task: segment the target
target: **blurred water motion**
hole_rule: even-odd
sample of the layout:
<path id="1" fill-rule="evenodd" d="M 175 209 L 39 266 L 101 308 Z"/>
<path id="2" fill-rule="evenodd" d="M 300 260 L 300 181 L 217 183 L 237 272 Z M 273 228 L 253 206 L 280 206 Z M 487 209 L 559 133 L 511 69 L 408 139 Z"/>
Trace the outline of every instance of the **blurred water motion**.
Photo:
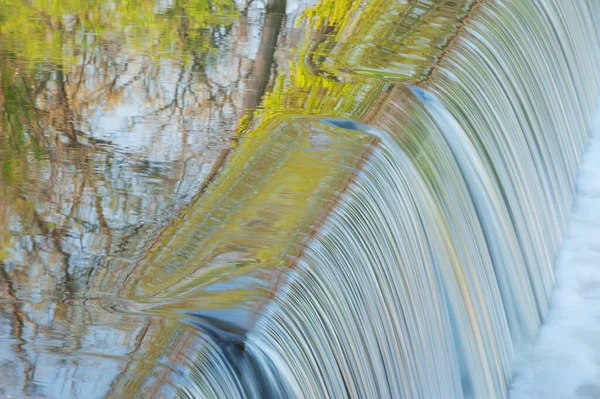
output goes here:
<path id="1" fill-rule="evenodd" d="M 553 284 L 552 259 L 560 243 L 597 91 L 598 8 L 592 0 L 505 3 L 499 0 L 265 0 L 68 0 L 0 0 L 0 376 L 0 394 L 57 398 L 370 397 L 507 396 L 514 351 L 534 337 L 548 309 Z"/>
<path id="2" fill-rule="evenodd" d="M 378 59 L 406 80 L 424 71 L 443 36 L 413 16 L 442 7 L 438 4 L 371 2 L 236 1 L 232 0 L 120 1 L 105 0 L 60 2 L 0 0 L 0 318 L 0 394 L 60 397 L 169 397 L 188 376 L 193 364 L 201 364 L 199 347 L 215 345 L 210 331 L 241 337 L 254 320 L 294 244 L 327 210 L 331 187 L 339 187 L 369 141 L 361 134 L 346 137 L 319 120 L 299 120 L 275 135 L 261 125 L 281 113 L 359 117 L 388 86 L 382 79 L 361 78 L 361 73 L 372 74 Z M 230 174 L 244 184 L 288 159 L 293 146 L 297 159 L 281 170 L 277 178 L 238 187 L 240 197 L 221 194 L 209 197 L 241 203 L 206 205 L 203 195 L 244 132 L 257 124 L 265 137 L 242 144 L 252 147 L 229 164 Z M 371 23 L 389 6 L 401 23 L 385 35 L 387 21 L 379 21 L 379 29 Z M 244 203 L 245 192 L 258 189 L 266 183 L 272 199 L 255 198 L 253 207 Z M 438 11 L 434 22 L 451 30 L 456 9 Z M 208 229 L 201 237 L 177 225 L 187 219 L 196 220 Z M 164 290 L 175 277 L 198 272 L 202 274 L 177 289 Z M 412 54 L 394 53 L 402 45 L 397 32 L 406 32 L 405 42 L 421 43 Z M 223 228 L 223 223 L 242 206 L 245 213 Z M 359 39 L 374 33 L 382 43 Z M 158 304 L 135 299 L 160 296 Z M 239 223 L 247 223 L 248 231 L 235 233 Z M 146 284 L 142 291 L 128 291 L 132 285 Z M 286 219 L 273 220 L 273 214 L 291 215 Z M 210 241 L 228 248 L 211 250 Z M 234 271 L 240 263 L 254 265 Z M 341 55 L 326 57 L 333 50 Z"/>

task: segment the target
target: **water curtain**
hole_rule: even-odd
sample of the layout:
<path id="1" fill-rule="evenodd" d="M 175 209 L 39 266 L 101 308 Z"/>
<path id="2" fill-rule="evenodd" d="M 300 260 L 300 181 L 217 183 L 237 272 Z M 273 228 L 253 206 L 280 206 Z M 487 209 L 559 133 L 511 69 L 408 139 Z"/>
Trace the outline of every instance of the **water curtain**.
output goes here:
<path id="1" fill-rule="evenodd" d="M 491 0 L 460 3 L 460 17 L 430 38 L 429 46 L 438 45 L 424 68 L 413 67 L 412 59 L 393 56 L 394 45 L 411 43 L 411 37 L 397 37 L 390 26 L 385 64 L 359 62 L 384 46 L 348 45 L 339 37 L 336 59 L 322 63 L 338 73 L 336 83 L 354 79 L 363 83 L 350 100 L 372 104 L 351 117 L 342 107 L 303 117 L 269 112 L 270 96 L 257 128 L 249 132 L 199 206 L 190 208 L 166 230 L 143 262 L 133 267 L 120 294 L 145 310 L 164 313 L 181 301 L 194 305 L 187 315 L 205 333 L 195 354 L 170 346 L 167 352 L 187 357 L 191 366 L 172 381 L 180 397 L 406 397 L 507 397 L 515 352 L 533 340 L 547 312 L 554 284 L 553 261 L 561 242 L 572 200 L 576 169 L 587 142 L 590 122 L 598 95 L 600 50 L 598 30 L 600 6 L 595 0 Z M 415 2 L 401 23 L 407 26 L 428 15 L 424 2 Z M 150 378 L 135 385 L 151 393 L 158 379 Z M 309 168 L 310 178 L 300 179 L 293 172 L 298 168 Z M 383 21 L 360 27 L 365 37 Z M 457 2 L 435 2 L 440 7 L 452 7 Z M 318 104 L 338 95 L 333 89 Z M 155 268 L 168 271 L 167 275 L 151 272 Z"/>

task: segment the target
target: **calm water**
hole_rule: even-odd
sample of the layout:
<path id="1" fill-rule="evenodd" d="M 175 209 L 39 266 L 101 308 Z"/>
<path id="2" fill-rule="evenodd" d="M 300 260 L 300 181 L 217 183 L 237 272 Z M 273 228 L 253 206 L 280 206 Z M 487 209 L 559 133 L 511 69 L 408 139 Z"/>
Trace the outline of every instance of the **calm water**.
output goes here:
<path id="1" fill-rule="evenodd" d="M 0 5 L 0 376 L 0 394 L 24 394 L 37 396 L 93 398 L 112 393 L 121 398 L 136 395 L 149 369 L 161 369 L 152 390 L 169 392 L 169 384 L 179 376 L 171 364 L 185 365 L 186 360 L 167 359 L 170 346 L 184 345 L 194 352 L 203 342 L 202 334 L 180 319 L 178 311 L 158 317 L 140 313 L 117 297 L 121 287 L 102 283 L 107 275 L 118 281 L 140 260 L 157 234 L 191 199 L 198 195 L 231 150 L 244 109 L 257 108 L 261 96 L 276 77 L 276 62 L 284 69 L 289 52 L 285 48 L 299 34 L 294 24 L 307 5 L 303 2 L 288 2 L 286 20 L 270 21 L 262 5 L 230 1 L 76 1 L 62 2 L 1 0 Z M 264 69 L 255 66 L 265 51 L 261 46 L 264 29 L 279 30 L 272 39 L 271 51 L 277 39 L 283 48 L 276 53 L 267 51 Z"/>

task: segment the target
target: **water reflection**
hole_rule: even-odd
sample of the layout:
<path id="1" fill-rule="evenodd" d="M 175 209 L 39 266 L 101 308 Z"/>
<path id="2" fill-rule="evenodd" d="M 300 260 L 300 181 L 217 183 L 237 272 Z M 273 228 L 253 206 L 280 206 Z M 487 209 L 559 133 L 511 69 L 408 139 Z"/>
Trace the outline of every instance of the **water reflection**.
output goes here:
<path id="1" fill-rule="evenodd" d="M 203 187 L 229 151 L 234 129 L 245 104 L 257 105 L 246 99 L 246 89 L 261 46 L 260 37 L 264 11 L 257 7 L 246 9 L 232 1 L 120 2 L 107 1 L 56 3 L 7 0 L 0 4 L 0 263 L 1 311 L 0 358 L 0 393 L 89 398 L 110 394 L 130 396 L 141 393 L 145 378 L 157 380 L 143 389 L 167 394 L 175 385 L 165 355 L 176 356 L 183 341 L 190 351 L 202 342 L 202 333 L 172 317 L 143 315 L 115 308 L 116 290 L 93 283 L 115 258 L 122 264 L 134 264 L 159 230 Z M 169 341 L 153 352 L 152 341 L 160 338 Z"/>
<path id="2" fill-rule="evenodd" d="M 371 1 L 338 1 L 266 0 L 78 1 L 0 0 L 0 345 L 0 393 L 54 397 L 169 397 L 175 394 L 219 396 L 219 387 L 244 386 L 226 361 L 231 352 L 214 333 L 226 334 L 233 348 L 279 280 L 281 272 L 302 249 L 302 238 L 320 223 L 341 187 L 361 160 L 370 140 L 359 132 L 350 132 L 314 118 L 280 119 L 281 115 L 322 115 L 367 121 L 393 85 L 389 81 L 421 78 L 469 2 Z M 194 371 L 216 360 L 222 362 L 218 377 Z M 392 7 L 385 20 L 377 23 L 384 7 Z M 209 351 L 222 353 L 223 358 L 208 358 Z M 241 135 L 253 138 L 237 144 Z M 418 36 L 400 34 L 411 30 Z"/>

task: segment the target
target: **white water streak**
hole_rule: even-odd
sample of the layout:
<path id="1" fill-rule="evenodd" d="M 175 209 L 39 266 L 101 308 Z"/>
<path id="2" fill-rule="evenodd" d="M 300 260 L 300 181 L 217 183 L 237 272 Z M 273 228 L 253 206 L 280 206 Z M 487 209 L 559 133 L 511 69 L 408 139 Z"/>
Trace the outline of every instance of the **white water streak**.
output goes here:
<path id="1" fill-rule="evenodd" d="M 577 197 L 571 217 L 567 238 L 557 260 L 556 267 L 557 285 L 548 319 L 542 328 L 537 342 L 521 362 L 511 393 L 513 398 L 600 398 L 600 109 L 596 118 L 595 128 L 590 147 L 580 167 L 577 185 Z"/>
<path id="2" fill-rule="evenodd" d="M 484 2 L 441 63 L 427 90 L 413 89 L 415 98 L 394 91 L 382 106 L 381 116 L 364 129 L 380 140 L 322 228 L 309 243 L 288 283 L 283 285 L 248 336 L 246 347 L 262 364 L 270 360 L 287 390 L 297 397 L 484 398 L 507 397 L 513 372 L 513 356 L 534 339 L 547 310 L 555 279 L 553 262 L 566 226 L 575 182 L 576 169 L 585 148 L 599 86 L 597 29 L 590 10 L 597 12 L 596 0 L 499 1 Z M 579 251 L 573 253 L 592 262 L 594 253 Z M 582 340 L 594 344 L 597 334 Z M 564 346 L 551 340 L 547 347 Z M 593 394 L 592 385 L 582 389 Z"/>

